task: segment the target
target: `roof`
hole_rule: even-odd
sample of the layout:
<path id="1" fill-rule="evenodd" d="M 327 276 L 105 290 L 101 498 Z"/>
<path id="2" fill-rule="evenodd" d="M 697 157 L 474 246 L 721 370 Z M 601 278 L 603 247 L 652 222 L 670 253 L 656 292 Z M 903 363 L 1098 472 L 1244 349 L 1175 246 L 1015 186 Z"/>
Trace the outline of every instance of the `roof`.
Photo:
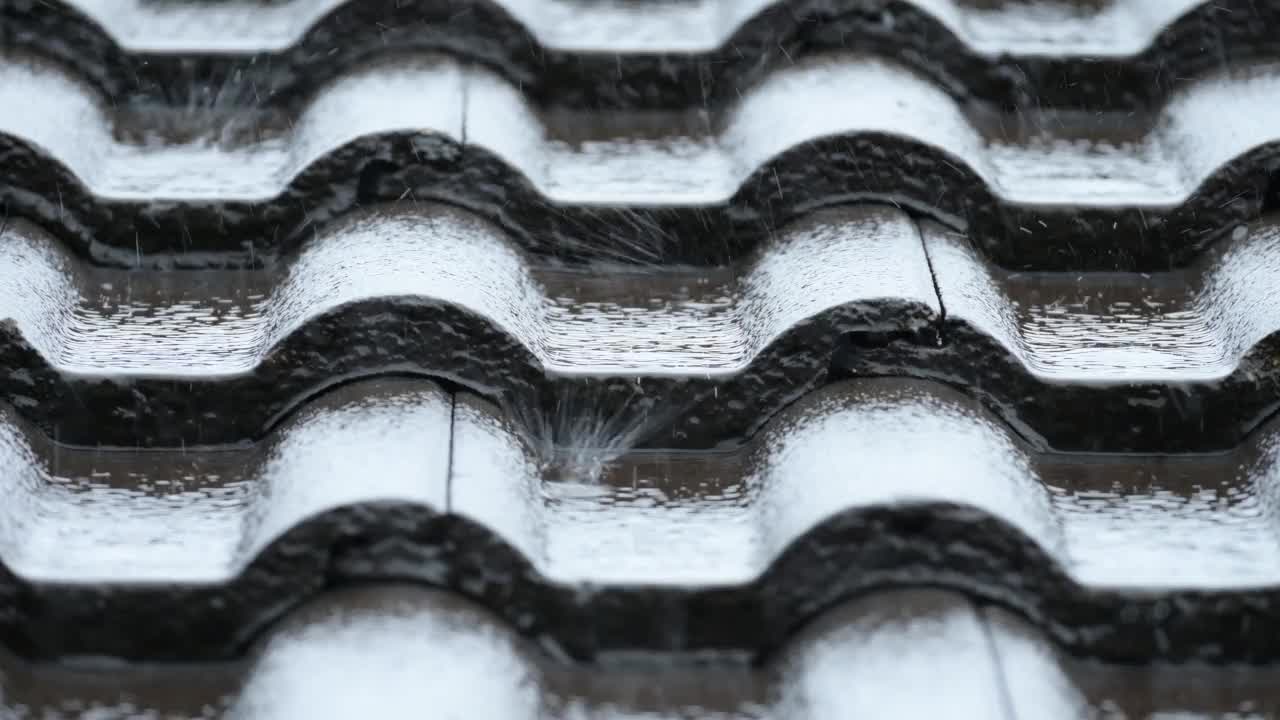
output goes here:
<path id="1" fill-rule="evenodd" d="M 1275 533 L 1280 253 L 1274 122 L 1280 78 L 1272 64 L 1280 1 L 675 0 L 653 3 L 492 0 L 0 0 L 0 317 L 0 466 L 8 501 L 0 509 L 0 715 L 16 717 L 856 717 L 1239 717 L 1280 713 L 1280 536 Z"/>

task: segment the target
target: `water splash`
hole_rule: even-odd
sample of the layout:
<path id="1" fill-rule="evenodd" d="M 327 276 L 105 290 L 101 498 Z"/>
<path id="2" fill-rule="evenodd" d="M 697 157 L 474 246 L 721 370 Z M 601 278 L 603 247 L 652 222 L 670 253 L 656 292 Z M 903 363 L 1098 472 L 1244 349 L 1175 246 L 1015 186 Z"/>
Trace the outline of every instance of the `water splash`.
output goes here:
<path id="1" fill-rule="evenodd" d="M 621 402 L 604 382 L 588 381 L 583 383 L 558 385 L 541 407 L 531 402 L 504 397 L 501 405 L 515 423 L 522 438 L 537 459 L 539 471 L 545 482 L 598 483 L 611 463 L 671 422 L 687 403 L 666 401 L 659 404 L 637 384 Z"/>

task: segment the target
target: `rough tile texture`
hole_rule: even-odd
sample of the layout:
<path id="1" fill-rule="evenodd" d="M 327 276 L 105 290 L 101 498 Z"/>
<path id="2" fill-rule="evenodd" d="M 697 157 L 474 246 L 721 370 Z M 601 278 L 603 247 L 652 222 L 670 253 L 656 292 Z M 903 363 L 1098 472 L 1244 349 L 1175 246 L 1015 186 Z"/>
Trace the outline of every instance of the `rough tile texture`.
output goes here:
<path id="1" fill-rule="evenodd" d="M 1275 716 L 1280 664 L 1280 300 L 1280 183 L 1272 108 L 1280 102 L 1276 0 L 448 0 L 0 0 L 0 490 L 0 718 L 760 718 L 1238 718 Z"/>

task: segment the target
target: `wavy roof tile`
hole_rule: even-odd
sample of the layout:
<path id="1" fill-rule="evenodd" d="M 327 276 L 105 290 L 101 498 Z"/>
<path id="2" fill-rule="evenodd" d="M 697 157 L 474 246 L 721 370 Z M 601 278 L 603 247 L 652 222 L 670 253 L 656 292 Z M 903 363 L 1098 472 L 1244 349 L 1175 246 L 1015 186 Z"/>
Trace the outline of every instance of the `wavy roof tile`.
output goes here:
<path id="1" fill-rule="evenodd" d="M 666 2 L 543 0 L 0 0 L 0 579 L 0 718 L 131 717 L 787 718 L 1249 717 L 1276 714 L 1280 596 L 1278 332 L 1280 179 L 1270 109 L 1280 96 L 1274 41 L 1280 4 L 1271 0 L 673 0 Z"/>

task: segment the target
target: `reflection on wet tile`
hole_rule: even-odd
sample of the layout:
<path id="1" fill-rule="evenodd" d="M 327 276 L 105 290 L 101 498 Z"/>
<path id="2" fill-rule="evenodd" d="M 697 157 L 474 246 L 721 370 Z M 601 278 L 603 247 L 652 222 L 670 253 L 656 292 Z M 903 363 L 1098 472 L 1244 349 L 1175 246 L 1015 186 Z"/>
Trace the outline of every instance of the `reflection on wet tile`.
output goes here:
<path id="1" fill-rule="evenodd" d="M 5 717 L 215 717 L 240 719 L 390 717 L 657 720 L 840 718 L 887 714 L 895 718 L 1003 719 L 997 674 L 977 614 L 964 599 L 930 591 L 892 592 L 843 605 L 794 637 L 779 654 L 757 668 L 732 658 L 641 657 L 591 665 L 572 665 L 554 661 L 477 607 L 442 592 L 391 585 L 330 593 L 297 610 L 270 631 L 246 660 L 213 665 L 181 666 L 100 665 L 78 668 L 53 665 L 29 665 L 7 654 L 0 656 L 0 693 Z M 927 683 L 930 693 L 914 691 Z"/>
<path id="2" fill-rule="evenodd" d="M 1199 78 L 1172 97 L 1147 136 L 1133 141 L 1055 133 L 1054 111 L 1032 112 L 1026 122 L 1047 131 L 1024 142 L 1010 143 L 1008 134 L 994 134 L 944 87 L 896 62 L 855 52 L 804 58 L 773 71 L 705 125 L 716 132 L 691 132 L 690 113 L 672 112 L 661 134 L 620 127 L 611 138 L 599 131 L 610 119 L 585 117 L 586 136 L 573 137 L 565 117 L 544 117 L 509 80 L 442 56 L 397 57 L 355 67 L 316 92 L 283 137 L 264 137 L 240 147 L 202 140 L 174 144 L 138 145 L 117 140 L 114 118 L 89 87 L 53 66 L 14 56 L 0 63 L 0 102 L 26 108 L 22 114 L 0 119 L 0 128 L 49 152 L 101 199 L 136 201 L 269 201 L 284 194 L 294 180 L 317 160 L 362 137 L 409 131 L 437 134 L 449 142 L 474 144 L 503 158 L 552 204 L 651 207 L 715 206 L 730 201 L 746 181 L 782 153 L 823 138 L 863 134 L 909 139 L 969 168 L 1003 201 L 1022 206 L 1134 206 L 1158 213 L 1187 200 L 1210 174 L 1229 161 L 1274 139 L 1274 129 L 1254 110 L 1280 97 L 1280 75 L 1266 67 Z"/>
<path id="3" fill-rule="evenodd" d="M 1280 274 L 1280 231 L 1272 217 L 1236 229 L 1231 238 L 1216 245 L 1191 268 L 1148 274 L 1048 272 L 1011 272 L 995 268 L 980 258 L 968 239 L 932 223 L 921 224 L 943 301 L 951 320 L 984 333 L 999 342 L 1034 375 L 1046 381 L 1131 382 L 1217 382 L 1235 371 L 1255 346 L 1276 331 L 1277 295 L 1271 290 Z"/>
<path id="4" fill-rule="evenodd" d="M 881 716 L 911 718 L 1007 718 L 1001 694 L 998 667 L 994 664 L 979 616 L 968 602 L 959 597 L 928 591 L 877 594 L 829 612 L 796 638 L 785 652 L 776 686 L 780 696 L 774 707 L 777 718 L 803 717 L 836 720 L 844 718 Z"/>
<path id="5" fill-rule="evenodd" d="M 824 210 L 780 233 L 778 241 L 736 267 L 706 270 L 619 270 L 615 267 L 576 272 L 534 266 L 497 227 L 450 207 L 432 205 L 388 208 L 353 216 L 312 240 L 283 271 L 204 271 L 189 281 L 160 273 L 137 273 L 91 268 L 71 257 L 54 240 L 25 222 L 0 227 L 0 280 L 0 305 L 47 360 L 65 372 L 108 375 L 225 377 L 253 370 L 291 333 L 320 316 L 366 300 L 449 305 L 491 321 L 530 350 L 551 374 L 724 375 L 739 372 L 773 341 L 802 321 L 841 306 L 889 301 L 917 303 L 923 313 L 937 313 L 936 297 L 913 222 L 902 212 L 871 206 Z"/>
<path id="6" fill-rule="evenodd" d="M 729 584 L 749 581 L 760 567 L 760 527 L 737 455 L 712 453 L 625 453 L 625 448 L 587 447 L 541 455 L 523 443 L 522 434 L 490 405 L 472 396 L 457 398 L 453 455 L 452 511 L 477 520 L 513 544 L 550 579 L 565 582 L 687 584 Z"/>
<path id="7" fill-rule="evenodd" d="M 387 380 L 348 385 L 307 406 L 259 446 L 245 449 L 194 449 L 187 451 L 78 450 L 55 445 L 41 434 L 28 432 L 9 410 L 0 415 L 0 453 L 6 481 L 6 501 L 0 516 L 0 553 L 6 566 L 27 579 L 75 583 L 222 582 L 234 576 L 275 538 L 319 512 L 357 502 L 392 499 L 444 508 L 451 401 L 430 382 Z"/>
<path id="8" fill-rule="evenodd" d="M 912 0 L 911 4 L 930 13 L 978 51 L 991 54 L 1047 53 L 1116 56 L 1136 53 L 1150 43 L 1163 26 L 1195 6 L 1201 0 L 1165 0 L 1155 4 L 1138 0 L 1106 0 L 1084 3 L 976 3 L 963 0 Z M 498 4 L 527 27 L 542 44 L 556 49 L 611 53 L 702 53 L 725 43 L 744 22 L 771 4 L 768 0 L 682 0 L 651 8 L 620 2 L 500 0 Z M 140 0 L 69 0 L 70 4 L 96 19 L 119 43 L 131 49 L 164 52 L 187 51 L 255 52 L 281 50 L 299 41 L 307 29 L 345 0 L 293 0 L 261 6 L 230 2 L 211 5 L 189 1 L 157 5 Z"/>
<path id="9" fill-rule="evenodd" d="M 1012 713 L 1017 717 L 1034 717 L 1046 720 L 1214 720 L 1249 720 L 1276 717 L 1280 712 L 1280 668 L 1273 666 L 1235 666 L 1175 665 L 1158 662 L 1148 666 L 1116 666 L 1072 658 L 1055 649 L 1047 639 L 1005 611 L 993 608 L 982 611 L 989 626 L 1010 698 Z"/>
<path id="10" fill-rule="evenodd" d="M 1237 372 L 1254 348 L 1276 331 L 1280 307 L 1270 289 L 1280 274 L 1280 228 L 1272 217 L 1242 228 L 1190 269 L 1158 274 L 1011 273 L 989 266 L 965 239 L 927 222 L 923 227 L 930 257 L 924 257 L 915 224 L 903 212 L 868 206 L 824 210 L 784 229 L 758 253 L 734 266 L 710 269 L 600 267 L 575 271 L 540 266 L 515 249 L 498 228 L 457 210 L 430 205 L 381 209 L 354 216 L 314 238 L 282 271 L 209 271 L 183 281 L 161 274 L 92 269 L 72 258 L 54 240 L 24 222 L 5 225 L 0 251 L 0 304 L 31 343 L 59 370 L 94 375 L 229 377 L 256 369 L 284 339 L 317 316 L 371 300 L 447 305 L 482 316 L 523 344 L 552 376 L 614 375 L 727 377 L 742 372 L 777 339 L 806 321 L 840 308 L 852 312 L 890 302 L 910 303 L 919 314 L 894 314 L 904 331 L 939 319 L 941 310 L 929 270 L 932 263 L 950 323 L 985 334 L 1005 347 L 1014 363 L 1044 382 L 1092 383 L 1214 383 Z"/>
<path id="11" fill-rule="evenodd" d="M 1087 455 L 1038 452 L 1026 445 L 971 398 L 941 385 L 909 380 L 867 379 L 830 386 L 806 397 L 773 421 L 747 448 L 732 452 L 668 453 L 584 444 L 549 456 L 523 443 L 521 432 L 495 409 L 473 398 L 458 403 L 452 510 L 480 521 L 518 547 L 550 579 L 571 582 L 719 585 L 742 583 L 758 577 L 790 544 L 835 514 L 853 510 L 944 502 L 974 507 L 1017 528 L 1082 584 L 1127 590 L 1246 588 L 1280 583 L 1280 528 L 1274 506 L 1280 495 L 1280 446 L 1273 426 L 1236 452 L 1197 456 Z"/>
<path id="12" fill-rule="evenodd" d="M 1125 458 L 1089 457 L 1062 459 L 1047 457 L 1041 465 L 1046 483 L 1052 488 L 1055 513 L 1060 517 L 1066 534 L 1073 575 L 1084 582 L 1105 586 L 1248 587 L 1280 582 L 1280 529 L 1262 497 L 1261 488 L 1276 484 L 1278 468 L 1268 463 L 1252 475 L 1250 452 L 1241 452 L 1223 456 L 1196 458 L 1129 457 Z"/>
<path id="13" fill-rule="evenodd" d="M 918 313 L 893 315 L 905 331 L 938 320 L 942 312 L 929 270 L 932 262 L 949 322 L 985 334 L 1005 347 L 1014 362 L 1042 381 L 1079 383 L 1216 382 L 1235 373 L 1256 345 L 1275 333 L 1280 307 L 1269 289 L 1280 274 L 1280 228 L 1272 217 L 1242 228 L 1190 269 L 1158 274 L 1010 273 L 987 265 L 965 239 L 926 222 L 927 260 L 913 222 L 903 212 L 868 206 L 824 210 L 786 228 L 756 254 L 729 268 L 618 269 L 615 265 L 575 271 L 539 266 L 514 248 L 498 228 L 467 214 L 440 206 L 399 206 L 356 215 L 315 237 L 282 271 L 210 271 L 185 281 L 158 273 L 134 273 L 89 268 L 68 255 L 54 240 L 24 222 L 5 225 L 0 251 L 0 303 L 25 336 L 58 370 L 95 375 L 228 377 L 254 370 L 289 335 L 316 317 L 362 302 L 384 300 L 447 305 L 482 316 L 523 344 L 552 376 L 610 375 L 727 377 L 742 372 L 778 338 L 809 320 L 840 308 L 852 312 L 888 302 L 910 303 Z"/>
<path id="14" fill-rule="evenodd" d="M 558 579 L 624 583 L 644 579 L 668 583 L 725 584 L 749 581 L 758 563 L 761 527 L 734 458 L 635 455 L 610 463 L 597 480 L 548 482 L 544 484 L 547 574 Z"/>
<path id="15" fill-rule="evenodd" d="M 233 576 L 279 535 L 325 509 L 377 500 L 413 503 L 448 511 L 469 517 L 508 541 L 551 582 L 712 586 L 745 584 L 764 574 L 782 551 L 830 518 L 846 512 L 937 503 L 965 505 L 1004 522 L 1040 547 L 1077 581 L 1091 586 L 1134 590 L 1246 588 L 1280 583 L 1280 442 L 1272 425 L 1235 452 L 1198 456 L 1079 455 L 1037 452 L 962 392 L 927 381 L 862 379 L 828 386 L 792 405 L 746 447 L 732 451 L 633 451 L 625 428 L 583 426 L 572 448 L 542 446 L 511 415 L 471 395 L 451 397 L 423 381 L 389 380 L 349 385 L 314 402 L 258 446 L 240 449 L 172 451 L 83 450 L 53 445 L 9 415 L 0 432 L 12 484 L 0 529 L 0 553 L 10 568 L 31 579 L 91 582 L 96 578 L 212 582 Z"/>
<path id="16" fill-rule="evenodd" d="M 722 584 L 747 582 L 762 573 L 784 548 L 832 514 L 872 506 L 947 501 L 972 504 L 1008 521 L 1051 549 L 1060 542 L 1045 492 L 1018 449 L 996 424 L 964 407 L 893 383 L 871 381 L 824 389 L 776 420 L 751 449 L 732 454 L 670 455 L 599 450 L 598 467 L 583 462 L 583 450 L 567 464 L 548 467 L 519 441 L 519 431 L 506 424 L 495 409 L 473 399 L 459 401 L 455 415 L 453 511 L 479 520 L 522 550 L 551 579 L 565 581 Z M 921 445 L 933 448 L 931 453 L 916 452 Z M 939 482 L 944 473 L 957 481 Z"/>
<path id="17" fill-rule="evenodd" d="M 807 720 L 890 716 L 906 720 L 1046 718 L 1234 720 L 1271 717 L 1280 711 L 1279 668 L 1156 664 L 1144 667 L 1107 665 L 1067 657 L 1031 626 L 999 609 L 976 610 L 963 597 L 932 591 L 888 591 L 837 606 L 792 637 L 780 651 L 754 666 L 726 657 L 649 656 L 579 665 L 557 662 L 474 605 L 439 591 L 387 585 L 329 593 L 297 610 L 269 631 L 245 660 L 207 665 L 134 665 L 84 661 L 73 665 L 31 664 L 0 653 L 0 714 L 7 718 L 231 718 L 249 720 L 296 718 L 407 717 L 575 720 Z"/>

